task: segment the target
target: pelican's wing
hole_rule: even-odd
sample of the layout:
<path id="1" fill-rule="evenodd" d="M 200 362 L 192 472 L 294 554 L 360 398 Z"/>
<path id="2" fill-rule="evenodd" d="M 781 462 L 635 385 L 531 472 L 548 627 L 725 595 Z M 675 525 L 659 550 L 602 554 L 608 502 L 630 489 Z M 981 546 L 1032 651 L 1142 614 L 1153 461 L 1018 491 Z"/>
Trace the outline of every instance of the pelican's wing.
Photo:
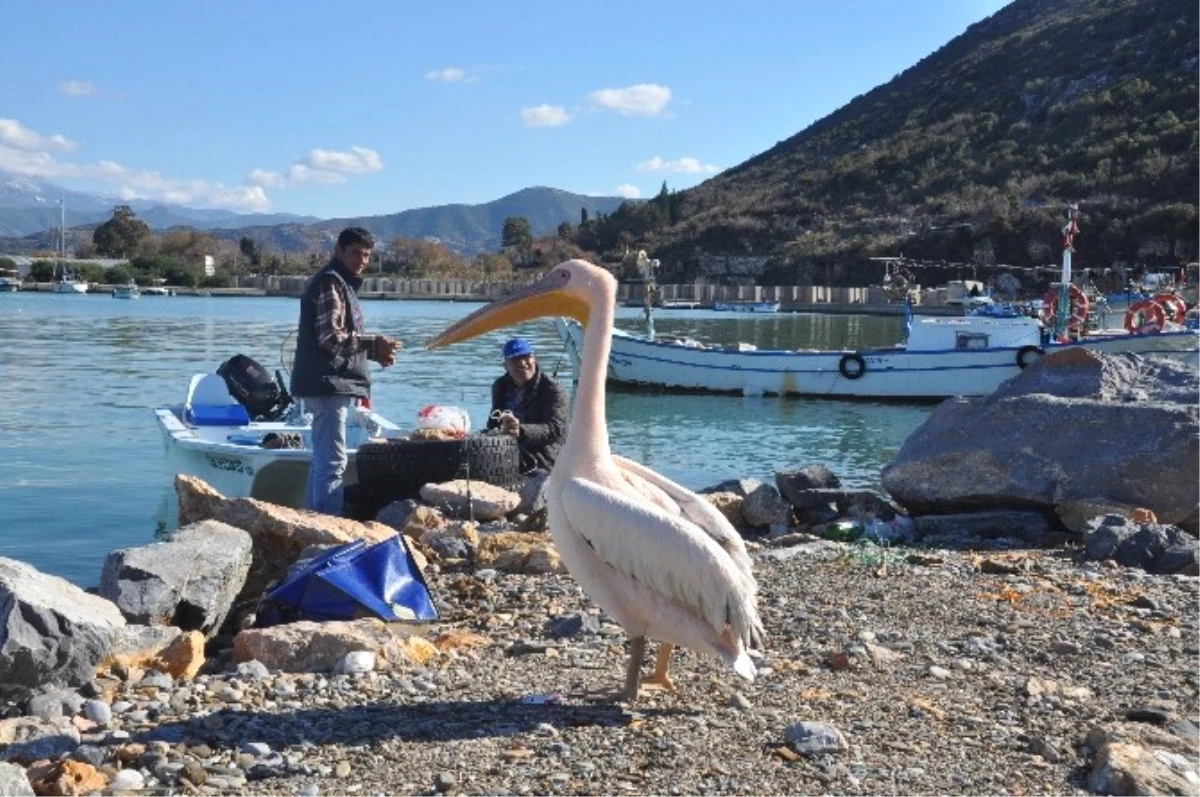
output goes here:
<path id="1" fill-rule="evenodd" d="M 734 560 L 737 565 L 748 577 L 752 573 L 752 564 L 743 539 L 724 515 L 708 501 L 658 473 L 638 463 L 613 454 L 612 459 L 628 483 L 654 500 L 659 493 L 677 507 L 679 512 L 716 541 Z"/>
<path id="2" fill-rule="evenodd" d="M 668 600 L 685 607 L 721 633 L 727 624 L 734 637 L 748 645 L 761 635 L 761 627 L 754 601 L 755 587 L 753 578 L 742 572 L 715 540 L 687 519 L 669 514 L 656 506 L 583 478 L 567 479 L 561 492 L 562 508 L 572 531 L 586 541 L 602 561 L 625 576 L 635 580 Z"/>

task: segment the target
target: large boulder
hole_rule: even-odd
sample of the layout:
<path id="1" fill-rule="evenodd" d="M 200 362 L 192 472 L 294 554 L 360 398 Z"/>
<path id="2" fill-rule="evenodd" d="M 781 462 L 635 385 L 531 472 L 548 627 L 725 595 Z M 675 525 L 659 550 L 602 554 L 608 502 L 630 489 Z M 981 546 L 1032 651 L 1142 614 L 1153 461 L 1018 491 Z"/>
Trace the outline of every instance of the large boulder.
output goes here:
<path id="1" fill-rule="evenodd" d="M 248 532 L 252 540 L 252 564 L 235 602 L 253 603 L 261 597 L 267 585 L 282 578 L 304 549 L 311 545 L 338 545 L 361 539 L 371 542 L 378 542 L 397 533 L 390 526 L 371 521 L 364 522 L 285 507 L 249 498 L 227 498 L 214 490 L 201 479 L 179 474 L 174 482 L 179 500 L 179 524 L 183 526 L 209 519 L 217 520 Z"/>
<path id="2" fill-rule="evenodd" d="M 1194 535 L 1200 533 L 1200 411 L 1197 400 L 1200 383 L 1196 366 L 1130 354 L 1101 354 L 1078 348 L 1045 357 L 982 398 L 947 400 L 907 439 L 893 462 L 882 470 L 882 487 L 915 515 L 1003 509 L 1036 510 L 1051 514 L 1058 505 L 1083 500 L 1104 500 L 1151 510 L 1161 522 L 1177 525 Z"/>
<path id="3" fill-rule="evenodd" d="M 107 555 L 102 571 L 99 594 L 115 603 L 129 622 L 150 625 L 170 625 L 188 631 L 199 631 L 209 638 L 218 632 L 244 582 L 251 563 L 251 538 L 247 532 L 216 520 L 205 520 L 181 528 L 168 540 L 143 546 L 116 550 Z"/>
<path id="4" fill-rule="evenodd" d="M 126 622 L 117 607 L 108 600 L 89 594 L 62 578 L 42 573 L 28 564 L 0 556 L 0 699 L 23 700 L 39 688 L 48 685 L 77 686 L 92 680 L 97 664 L 106 656 L 118 631 Z"/>

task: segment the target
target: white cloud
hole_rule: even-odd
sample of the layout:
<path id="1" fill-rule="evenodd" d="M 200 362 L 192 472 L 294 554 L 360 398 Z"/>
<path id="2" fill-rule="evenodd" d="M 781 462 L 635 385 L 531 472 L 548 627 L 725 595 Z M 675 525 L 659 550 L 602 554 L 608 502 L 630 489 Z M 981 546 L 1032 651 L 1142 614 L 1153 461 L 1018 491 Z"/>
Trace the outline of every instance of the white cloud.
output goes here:
<path id="1" fill-rule="evenodd" d="M 64 95 L 76 97 L 99 95 L 99 90 L 95 85 L 87 81 L 69 80 L 59 82 L 58 87 L 59 91 Z"/>
<path id="2" fill-rule="evenodd" d="M 637 164 L 635 168 L 639 171 L 646 172 L 692 174 L 706 173 L 710 174 L 718 172 L 719 168 L 715 165 L 702 163 L 695 157 L 683 157 L 673 162 L 656 156 L 648 160 Z"/>
<path id="3" fill-rule="evenodd" d="M 571 120 L 571 114 L 562 106 L 553 106 L 543 103 L 538 106 L 521 109 L 521 124 L 527 127 L 561 127 Z"/>
<path id="4" fill-rule="evenodd" d="M 572 116 L 563 106 L 554 106 L 547 104 L 542 104 L 537 106 L 522 108 L 520 112 L 520 117 L 523 124 L 528 127 L 555 127 L 564 125 L 570 121 Z"/>
<path id="5" fill-rule="evenodd" d="M 615 195 L 630 199 L 641 198 L 641 189 L 631 184 L 620 184 L 615 190 Z"/>
<path id="6" fill-rule="evenodd" d="M 468 82 L 470 83 L 477 82 L 478 78 L 470 74 L 464 69 L 457 67 L 448 67 L 441 69 L 428 71 L 425 75 L 426 80 L 445 83 Z"/>
<path id="7" fill-rule="evenodd" d="M 315 148 L 291 164 L 284 173 L 256 168 L 247 177 L 247 184 L 265 188 L 287 188 L 309 183 L 324 184 L 337 184 L 346 182 L 347 176 L 377 172 L 384 168 L 382 160 L 377 151 L 365 147 L 353 146 L 347 151 L 339 151 Z"/>
<path id="8" fill-rule="evenodd" d="M 655 84 L 639 84 L 625 88 L 597 90 L 588 95 L 587 99 L 592 108 L 615 112 L 622 115 L 657 116 L 663 114 L 672 96 L 669 88 Z"/>
<path id="9" fill-rule="evenodd" d="M 227 186 L 221 183 L 198 179 L 182 180 L 166 177 L 157 172 L 133 169 L 110 159 L 92 163 L 76 163 L 60 161 L 55 153 L 75 149 L 77 145 L 61 135 L 46 136 L 24 127 L 17 120 L 0 119 L 0 169 L 27 176 L 54 179 L 84 179 L 109 184 L 114 193 L 127 198 L 142 198 L 191 205 L 221 207 L 244 211 L 254 211 L 268 209 L 271 202 L 260 186 Z"/>
<path id="10" fill-rule="evenodd" d="M 30 152 L 45 152 L 68 151 L 75 149 L 77 145 L 60 134 L 45 136 L 35 131 L 25 127 L 17 119 L 0 119 L 0 146 L 5 146 Z"/>

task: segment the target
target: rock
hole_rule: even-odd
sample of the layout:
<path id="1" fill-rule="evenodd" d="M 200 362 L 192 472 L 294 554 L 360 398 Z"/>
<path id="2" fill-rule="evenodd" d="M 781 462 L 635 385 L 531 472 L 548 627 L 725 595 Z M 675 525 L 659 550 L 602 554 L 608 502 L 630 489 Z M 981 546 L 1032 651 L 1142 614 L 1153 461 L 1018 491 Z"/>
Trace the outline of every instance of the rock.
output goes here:
<path id="1" fill-rule="evenodd" d="M 735 527 L 747 525 L 742 509 L 745 498 L 733 492 L 715 492 L 702 495 L 707 500 Z"/>
<path id="2" fill-rule="evenodd" d="M 791 725 L 785 732 L 785 741 L 791 744 L 793 750 L 802 755 L 810 756 L 831 753 L 835 753 L 845 750 L 848 746 L 845 739 L 839 730 L 833 726 L 825 723 L 815 722 L 802 722 Z"/>
<path id="3" fill-rule="evenodd" d="M 79 731 L 66 719 L 46 720 L 35 717 L 18 717 L 0 721 L 0 760 L 30 763 L 43 759 L 58 759 L 72 752 L 81 742 Z"/>
<path id="4" fill-rule="evenodd" d="M 478 481 L 461 479 L 439 484 L 425 484 L 420 491 L 421 499 L 451 517 L 483 521 L 498 520 L 513 512 L 521 502 L 520 496 L 504 488 Z"/>
<path id="5" fill-rule="evenodd" d="M 1136 354 L 1100 354 L 1079 348 L 1046 356 L 983 398 L 947 400 L 937 407 L 926 422 L 907 439 L 894 460 L 881 472 L 883 489 L 914 514 L 1000 509 L 1053 511 L 1060 504 L 1099 499 L 1151 510 L 1161 522 L 1177 525 L 1192 535 L 1200 534 L 1200 502 L 1195 485 L 1200 481 L 1200 459 L 1195 448 L 1200 429 L 1196 367 Z"/>
<path id="6" fill-rule="evenodd" d="M 172 626 L 157 626 L 127 625 L 119 631 L 101 667 L 110 669 L 119 668 L 126 670 L 160 670 L 179 680 L 192 680 L 205 662 L 205 635 L 198 631 L 184 632 Z"/>
<path id="7" fill-rule="evenodd" d="M 585 633 L 594 634 L 599 632 L 600 628 L 599 619 L 593 615 L 576 612 L 552 618 L 546 623 L 545 632 L 547 636 L 555 638 L 566 638 L 576 636 Z"/>
<path id="8" fill-rule="evenodd" d="M 548 533 L 542 532 L 499 532 L 481 535 L 476 563 L 481 568 L 490 568 L 510 573 L 530 573 L 539 572 L 566 573 L 565 569 Z"/>
<path id="9" fill-rule="evenodd" d="M 1176 574 L 1193 576 L 1200 575 L 1200 542 L 1176 527 L 1154 524 L 1136 523 L 1120 515 L 1113 514 L 1091 520 L 1086 531 L 1083 558 L 1100 561 L 1111 559 L 1124 566 L 1139 568 L 1151 573 L 1166 575 Z"/>
<path id="10" fill-rule="evenodd" d="M 801 507 L 803 500 L 802 496 L 813 490 L 835 490 L 841 487 L 840 479 L 825 465 L 816 464 L 794 469 L 777 471 L 775 475 L 775 485 L 782 496 L 794 506 Z"/>
<path id="11" fill-rule="evenodd" d="M 41 766 L 31 767 L 29 774 L 29 780 L 35 793 L 39 795 L 82 795 L 103 790 L 108 784 L 107 780 L 92 764 L 71 760 L 65 760 Z"/>
<path id="12" fill-rule="evenodd" d="M 31 797 L 35 794 L 30 785 L 24 769 L 18 766 L 8 763 L 0 762 L 0 794 L 7 795 L 11 797 Z"/>
<path id="13" fill-rule="evenodd" d="M 260 629 L 250 629 L 240 632 L 234 639 L 234 660 L 239 662 L 257 659 L 270 670 L 288 672 L 331 672 L 348 653 L 358 651 L 372 651 L 380 668 L 402 667 L 413 664 L 423 665 L 438 655 L 438 649 L 427 640 L 410 632 L 400 624 L 387 624 L 375 617 L 352 621 L 318 622 L 304 621 Z"/>
<path id="14" fill-rule="evenodd" d="M 1010 510 L 931 515 L 922 515 L 912 518 L 918 540 L 926 542 L 934 542 L 952 547 L 981 540 L 1015 539 L 1036 547 L 1052 547 L 1067 541 L 1064 535 L 1052 532 L 1046 518 L 1039 512 Z"/>
<path id="15" fill-rule="evenodd" d="M 697 491 L 699 495 L 727 492 L 733 493 L 744 498 L 759 488 L 763 483 L 758 480 L 749 478 L 724 481 L 714 486 Z"/>
<path id="16" fill-rule="evenodd" d="M 178 475 L 174 482 L 179 501 L 179 522 L 182 527 L 210 518 L 246 531 L 252 539 L 252 563 L 244 584 L 234 602 L 251 604 L 261 597 L 267 585 L 282 578 L 304 549 L 311 545 L 339 545 L 361 539 L 371 542 L 378 542 L 396 533 L 390 526 L 371 521 L 363 522 L 302 510 L 293 509 L 249 498 L 230 499 L 221 495 L 200 479 L 186 475 Z"/>
<path id="17" fill-rule="evenodd" d="M 1066 528 L 1073 533 L 1082 535 L 1088 531 L 1090 522 L 1105 515 L 1119 515 L 1131 521 L 1143 517 L 1147 511 L 1138 507 L 1096 497 L 1084 499 L 1064 501 L 1055 507 L 1056 514 Z"/>
<path id="18" fill-rule="evenodd" d="M 105 558 L 98 594 L 116 603 L 129 622 L 150 625 L 169 625 L 188 631 L 200 631 L 210 638 L 217 633 L 245 579 L 251 564 L 252 542 L 245 531 L 215 520 L 205 520 L 179 529 L 169 540 L 139 547 L 114 550 Z"/>
<path id="19" fill-rule="evenodd" d="M 469 521 L 454 521 L 439 528 L 427 530 L 420 539 L 421 543 L 434 551 L 443 558 L 466 558 L 474 555 L 479 546 L 480 540 L 477 523 Z"/>
<path id="20" fill-rule="evenodd" d="M 792 518 L 792 506 L 781 497 L 778 490 L 771 485 L 761 484 L 745 497 L 742 506 L 742 513 L 748 525 L 758 527 L 779 524 L 788 524 Z"/>
<path id="21" fill-rule="evenodd" d="M 1122 795 L 1143 795 L 1154 794 L 1195 795 L 1200 784 L 1200 775 L 1197 771 L 1194 745 L 1183 739 L 1149 725 L 1120 723 L 1111 726 L 1095 727 L 1088 732 L 1087 743 L 1095 752 L 1087 782 L 1088 788 L 1099 794 Z"/>
<path id="22" fill-rule="evenodd" d="M 419 541 L 426 532 L 444 527 L 446 523 L 444 516 L 435 508 L 408 499 L 392 502 L 377 515 L 377 520 L 388 525 L 412 539 Z"/>
<path id="23" fill-rule="evenodd" d="M 38 688 L 48 685 L 77 686 L 92 679 L 97 664 L 105 657 L 118 630 L 126 624 L 118 608 L 107 600 L 87 593 L 63 579 L 42 573 L 22 562 L 0 557 L 0 698 L 26 699 Z"/>

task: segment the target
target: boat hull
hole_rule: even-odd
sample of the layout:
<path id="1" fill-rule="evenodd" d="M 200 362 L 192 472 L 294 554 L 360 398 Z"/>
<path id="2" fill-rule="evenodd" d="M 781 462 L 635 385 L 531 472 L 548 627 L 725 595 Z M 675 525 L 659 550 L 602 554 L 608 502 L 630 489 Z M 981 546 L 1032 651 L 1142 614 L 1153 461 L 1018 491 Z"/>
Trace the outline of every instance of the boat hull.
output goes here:
<path id="1" fill-rule="evenodd" d="M 184 474 L 200 478 L 225 497 L 248 497 L 295 508 L 303 508 L 311 454 L 311 428 L 282 422 L 254 422 L 244 426 L 196 427 L 183 422 L 183 406 L 159 407 L 155 411 L 164 442 L 168 475 Z M 363 411 L 353 416 L 347 428 L 348 456 L 349 460 L 343 483 L 349 485 L 357 482 L 356 457 L 357 448 L 369 439 L 400 436 L 399 428 L 375 413 Z M 302 448 L 264 448 L 260 441 L 271 432 L 299 435 L 304 443 Z"/>
<path id="2" fill-rule="evenodd" d="M 947 349 L 911 351 L 902 346 L 856 351 L 740 351 L 658 341 L 617 331 L 613 334 L 608 373 L 609 383 L 630 388 L 750 395 L 785 395 L 876 399 L 935 400 L 953 396 L 985 396 L 1042 354 L 1070 348 L 1083 348 L 1110 353 L 1131 352 L 1147 355 L 1165 355 L 1197 363 L 1200 337 L 1193 331 L 1143 335 L 1111 334 L 1088 338 L 1080 343 L 1013 346 L 979 349 Z M 582 348 L 582 329 L 576 323 L 560 320 L 557 327 L 576 369 Z"/>

